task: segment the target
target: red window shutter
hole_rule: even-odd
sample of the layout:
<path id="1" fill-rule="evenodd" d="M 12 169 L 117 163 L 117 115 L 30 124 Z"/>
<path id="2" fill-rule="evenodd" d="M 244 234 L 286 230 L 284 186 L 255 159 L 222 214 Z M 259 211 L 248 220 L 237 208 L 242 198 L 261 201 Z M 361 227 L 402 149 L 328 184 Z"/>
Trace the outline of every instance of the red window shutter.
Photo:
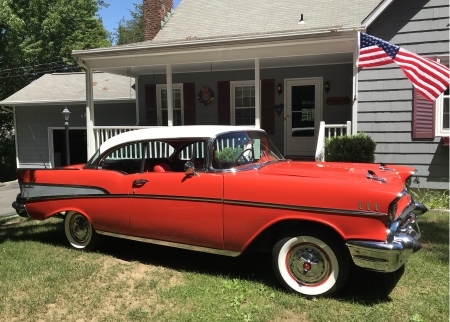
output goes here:
<path id="1" fill-rule="evenodd" d="M 145 87 L 145 97 L 146 119 L 146 124 L 149 126 L 156 126 L 158 125 L 157 118 L 157 111 L 156 90 L 156 85 L 154 84 L 146 84 Z"/>
<path id="2" fill-rule="evenodd" d="M 184 112 L 184 125 L 195 125 L 196 123 L 196 102 L 195 83 L 184 83 L 183 86 L 183 90 Z"/>
<path id="3" fill-rule="evenodd" d="M 413 113 L 412 136 L 414 138 L 435 138 L 435 108 L 436 110 L 435 102 L 431 102 L 426 99 L 418 92 L 413 87 Z M 437 56 L 431 56 L 426 58 L 436 61 L 437 60 Z"/>
<path id="4" fill-rule="evenodd" d="M 230 81 L 219 81 L 217 84 L 217 88 L 218 110 L 218 125 L 231 125 L 230 112 L 231 107 L 230 104 Z"/>
<path id="5" fill-rule="evenodd" d="M 261 82 L 261 128 L 265 130 L 267 134 L 275 134 L 275 115 L 274 117 L 275 109 L 275 79 L 262 79 Z"/>
<path id="6" fill-rule="evenodd" d="M 431 102 L 426 99 L 414 88 L 413 91 L 413 129 L 412 127 L 413 138 L 435 138 L 435 102 Z"/>

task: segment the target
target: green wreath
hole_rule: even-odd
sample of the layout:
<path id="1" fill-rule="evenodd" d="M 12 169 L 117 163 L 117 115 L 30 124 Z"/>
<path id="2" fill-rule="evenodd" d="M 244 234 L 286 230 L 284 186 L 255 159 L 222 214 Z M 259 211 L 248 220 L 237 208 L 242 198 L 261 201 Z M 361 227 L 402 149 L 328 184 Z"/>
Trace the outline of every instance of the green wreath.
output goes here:
<path id="1" fill-rule="evenodd" d="M 210 88 L 206 86 L 204 86 L 200 91 L 197 97 L 198 102 L 203 105 L 207 105 L 214 101 L 214 94 Z"/>

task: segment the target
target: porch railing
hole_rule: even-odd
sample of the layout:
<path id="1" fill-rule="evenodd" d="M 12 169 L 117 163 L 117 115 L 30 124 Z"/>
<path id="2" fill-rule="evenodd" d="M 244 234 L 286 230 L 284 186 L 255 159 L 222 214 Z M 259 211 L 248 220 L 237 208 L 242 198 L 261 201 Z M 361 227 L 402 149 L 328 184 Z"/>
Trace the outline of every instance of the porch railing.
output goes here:
<path id="1" fill-rule="evenodd" d="M 346 135 L 350 135 L 351 131 L 351 121 L 347 121 L 346 124 L 327 124 L 323 121 L 321 121 L 320 124 L 318 139 L 316 151 L 315 156 L 315 161 L 325 161 L 325 138 L 327 137 L 329 138 L 333 137 Z"/>
<path id="2" fill-rule="evenodd" d="M 150 128 L 147 126 L 93 126 L 95 141 L 95 152 L 99 148 L 101 144 L 105 142 L 107 140 L 119 134 L 134 130 L 141 129 Z"/>

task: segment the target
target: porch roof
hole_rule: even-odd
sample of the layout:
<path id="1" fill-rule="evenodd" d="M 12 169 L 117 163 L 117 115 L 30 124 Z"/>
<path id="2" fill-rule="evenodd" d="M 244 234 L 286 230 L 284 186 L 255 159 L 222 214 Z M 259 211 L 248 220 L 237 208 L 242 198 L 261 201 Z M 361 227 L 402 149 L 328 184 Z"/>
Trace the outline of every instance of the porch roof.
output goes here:
<path id="1" fill-rule="evenodd" d="M 63 73 L 45 74 L 25 87 L 4 100 L 0 102 L 0 106 L 23 106 L 40 105 L 44 104 L 48 105 L 65 104 L 69 105 L 74 104 L 82 104 L 86 102 L 86 88 L 85 73 Z M 135 90 L 130 86 L 134 85 L 134 78 L 106 73 L 97 72 L 93 74 L 95 102 L 99 103 L 104 102 L 118 102 L 135 101 Z"/>
<path id="2" fill-rule="evenodd" d="M 72 52 L 76 59 L 93 70 L 99 70 L 124 75 L 165 74 L 167 65 L 172 65 L 172 73 L 183 73 L 254 68 L 254 59 L 259 58 L 261 62 L 260 68 L 312 65 L 323 65 L 341 63 L 352 63 L 355 45 L 355 30 L 362 30 L 390 4 L 393 0 L 344 0 L 340 1 L 318 0 L 313 3 L 305 0 L 286 0 L 280 3 L 269 0 L 232 0 L 226 1 L 212 0 L 182 0 L 172 16 L 153 40 L 132 44 L 87 50 L 77 50 Z M 302 13 L 305 24 L 298 24 Z"/>

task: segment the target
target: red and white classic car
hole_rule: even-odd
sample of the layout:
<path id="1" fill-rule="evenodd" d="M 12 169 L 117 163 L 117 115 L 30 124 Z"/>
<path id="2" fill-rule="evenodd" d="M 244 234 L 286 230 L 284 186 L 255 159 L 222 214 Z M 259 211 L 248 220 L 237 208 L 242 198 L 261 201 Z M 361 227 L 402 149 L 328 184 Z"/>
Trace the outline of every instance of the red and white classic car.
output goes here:
<path id="1" fill-rule="evenodd" d="M 402 166 L 391 167 L 386 165 L 321 162 L 294 162 L 284 159 L 267 137 L 264 131 L 249 127 L 211 126 L 185 126 L 152 128 L 128 132 L 114 137 L 104 143 L 92 158 L 85 164 L 53 169 L 18 169 L 17 173 L 21 191 L 14 205 L 19 215 L 41 220 L 54 216 L 64 216 L 64 231 L 69 244 L 74 248 L 88 250 L 94 248 L 101 235 L 112 236 L 218 254 L 236 256 L 249 249 L 272 251 L 274 273 L 282 286 L 291 291 L 310 296 L 331 295 L 340 290 L 346 281 L 351 261 L 358 266 L 383 272 L 393 272 L 403 265 L 410 254 L 420 249 L 417 215 L 428 210 L 422 204 L 414 202 L 408 191 L 408 182 L 415 169 Z"/>

